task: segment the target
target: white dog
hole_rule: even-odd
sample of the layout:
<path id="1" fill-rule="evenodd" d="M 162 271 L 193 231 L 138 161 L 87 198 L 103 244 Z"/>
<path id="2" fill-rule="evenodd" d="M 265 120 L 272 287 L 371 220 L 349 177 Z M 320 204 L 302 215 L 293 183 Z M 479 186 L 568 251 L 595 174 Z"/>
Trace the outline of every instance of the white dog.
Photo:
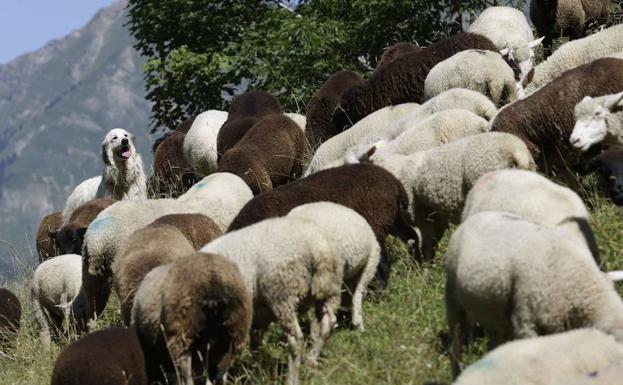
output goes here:
<path id="1" fill-rule="evenodd" d="M 102 176 L 94 177 L 84 181 L 76 187 L 67 200 L 62 214 L 63 218 L 63 225 L 67 223 L 74 210 L 83 204 L 95 198 L 102 197 L 109 197 L 117 200 L 140 199 L 147 199 L 146 180 L 142 159 L 134 147 L 134 136 L 124 129 L 116 128 L 109 131 L 102 142 L 102 159 L 105 165 Z"/>

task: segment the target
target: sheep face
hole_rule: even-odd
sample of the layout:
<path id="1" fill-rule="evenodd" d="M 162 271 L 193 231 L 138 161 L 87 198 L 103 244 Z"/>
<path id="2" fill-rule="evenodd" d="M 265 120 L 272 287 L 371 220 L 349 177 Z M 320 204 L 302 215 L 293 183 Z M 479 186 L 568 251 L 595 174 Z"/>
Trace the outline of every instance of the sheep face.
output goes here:
<path id="1" fill-rule="evenodd" d="M 610 120 L 613 119 L 612 114 L 621 111 L 623 107 L 619 104 L 623 98 L 623 93 L 619 93 L 604 98 L 600 98 L 596 103 L 590 96 L 585 97 L 575 108 L 574 112 L 576 121 L 575 125 L 569 140 L 572 146 L 578 150 L 582 151 L 586 151 L 593 145 L 607 139 Z"/>
<path id="2" fill-rule="evenodd" d="M 84 239 L 84 235 L 86 232 L 86 227 L 81 228 L 65 227 L 55 232 L 51 233 L 58 248 L 61 254 L 81 254 Z"/>
<path id="3" fill-rule="evenodd" d="M 124 129 L 116 128 L 109 131 L 102 142 L 102 156 L 104 163 L 109 164 L 112 162 L 122 162 L 131 158 L 137 153 L 134 144 L 134 136 Z"/>

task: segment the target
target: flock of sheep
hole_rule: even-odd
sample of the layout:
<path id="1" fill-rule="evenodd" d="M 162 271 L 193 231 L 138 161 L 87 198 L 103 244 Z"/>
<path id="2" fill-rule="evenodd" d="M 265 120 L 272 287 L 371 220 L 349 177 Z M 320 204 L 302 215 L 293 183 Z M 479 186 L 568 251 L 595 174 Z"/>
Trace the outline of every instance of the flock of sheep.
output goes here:
<path id="1" fill-rule="evenodd" d="M 351 328 L 364 332 L 363 300 L 370 285 L 380 291 L 389 281 L 391 267 L 384 239 L 391 234 L 411 244 L 416 260 L 433 260 L 438 242 L 451 224 L 456 224 L 445 257 L 447 322 L 451 337 L 449 356 L 457 384 L 611 384 L 623 374 L 623 302 L 612 285 L 623 273 L 601 271 L 599 253 L 586 206 L 576 192 L 550 179 L 576 187 L 577 172 L 598 171 L 606 196 L 623 205 L 623 151 L 615 149 L 623 140 L 623 24 L 566 43 L 535 67 L 533 50 L 539 43 L 521 10 L 495 6 L 484 11 L 466 32 L 423 47 L 403 42 L 386 49 L 373 73 L 366 79 L 350 70 L 332 74 L 310 101 L 306 116 L 284 112 L 277 98 L 261 90 L 238 95 L 227 111 L 209 110 L 187 120 L 155 149 L 154 174 L 158 180 L 182 186 L 183 194 L 173 198 L 147 199 L 142 164 L 127 130 L 113 129 L 103 141 L 104 174 L 76 187 L 63 211 L 42 219 L 36 241 L 41 262 L 32 276 L 32 302 L 44 346 L 71 332 L 90 333 L 63 348 L 52 373 L 52 385 L 83 384 L 226 383 L 228 370 L 246 345 L 256 350 L 268 325 L 278 323 L 288 345 L 287 384 L 296 385 L 301 364 L 318 366 L 322 348 L 336 326 L 338 310 L 349 309 Z M 556 10 L 541 11 L 551 2 L 532 0 L 532 17 L 548 48 L 556 35 L 581 36 L 588 19 L 606 15 L 600 1 L 559 1 Z M 17 297 L 0 288 L 0 343 L 7 347 L 19 328 L 20 306 Z M 488 335 L 490 353 L 462 372 L 461 351 L 479 327 Z M 123 327 L 93 331 L 113 289 L 119 299 Z M 309 344 L 305 341 L 303 320 L 309 321 Z"/>

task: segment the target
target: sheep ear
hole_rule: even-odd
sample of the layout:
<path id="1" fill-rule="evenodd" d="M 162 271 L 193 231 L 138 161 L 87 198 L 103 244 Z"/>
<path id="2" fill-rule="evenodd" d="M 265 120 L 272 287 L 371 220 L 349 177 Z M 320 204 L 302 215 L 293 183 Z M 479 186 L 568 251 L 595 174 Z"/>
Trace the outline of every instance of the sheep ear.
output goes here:
<path id="1" fill-rule="evenodd" d="M 499 51 L 500 55 L 504 56 L 508 56 L 510 53 L 510 48 L 505 48 Z"/>
<path id="2" fill-rule="evenodd" d="M 612 271 L 606 273 L 608 277 L 612 282 L 616 282 L 621 281 L 623 280 L 623 271 Z"/>
<path id="3" fill-rule="evenodd" d="M 362 163 L 371 163 L 370 157 L 376 152 L 377 146 L 378 145 L 374 145 L 365 153 L 359 158 L 359 162 Z"/>
<path id="4" fill-rule="evenodd" d="M 107 143 L 105 140 L 103 143 L 102 141 L 102 146 L 101 150 L 102 158 L 103 162 L 107 165 L 111 165 L 108 155 L 107 150 Z"/>
<path id="5" fill-rule="evenodd" d="M 533 41 L 528 44 L 528 47 L 532 49 L 540 45 L 544 39 L 545 38 L 544 36 L 540 38 Z"/>
<path id="6" fill-rule="evenodd" d="M 535 70 L 533 67 L 526 75 L 522 81 L 522 85 L 524 88 L 533 81 Z"/>
<path id="7" fill-rule="evenodd" d="M 605 105 L 606 109 L 607 108 L 613 113 L 623 110 L 623 106 L 619 104 L 623 98 L 623 92 L 616 94 L 610 96 L 606 98 Z"/>

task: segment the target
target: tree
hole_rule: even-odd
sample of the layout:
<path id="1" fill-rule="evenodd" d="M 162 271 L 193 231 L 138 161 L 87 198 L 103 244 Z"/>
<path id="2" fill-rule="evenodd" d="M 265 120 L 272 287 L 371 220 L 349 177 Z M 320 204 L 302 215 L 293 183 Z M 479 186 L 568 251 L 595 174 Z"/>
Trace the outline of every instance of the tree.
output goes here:
<path id="1" fill-rule="evenodd" d="M 343 69 L 351 69 L 364 73 L 375 65 L 384 47 L 400 41 L 416 41 L 423 46 L 460 31 L 476 13 L 497 0 L 311 0 L 295 2 L 295 10 L 287 10 L 276 0 L 215 1 L 211 0 L 128 0 L 130 33 L 136 38 L 136 48 L 148 59 L 145 69 L 147 99 L 153 103 L 152 114 L 154 128 L 173 127 L 190 115 L 212 108 L 224 108 L 234 95 L 247 89 L 262 89 L 278 95 L 287 110 L 304 112 L 307 102 L 313 93 L 331 73 Z M 507 0 L 520 7 L 525 0 Z"/>

